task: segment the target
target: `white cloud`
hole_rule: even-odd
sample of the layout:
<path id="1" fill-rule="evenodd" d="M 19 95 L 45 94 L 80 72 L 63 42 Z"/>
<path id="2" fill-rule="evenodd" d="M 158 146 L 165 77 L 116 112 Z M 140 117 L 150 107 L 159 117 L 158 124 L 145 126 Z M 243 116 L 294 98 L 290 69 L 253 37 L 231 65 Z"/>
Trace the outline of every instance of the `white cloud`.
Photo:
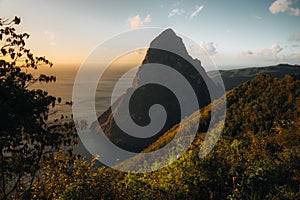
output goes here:
<path id="1" fill-rule="evenodd" d="M 174 16 L 183 14 L 184 12 L 184 10 L 182 9 L 174 8 L 176 9 L 172 9 L 168 16 L 168 18 L 170 18 Z"/>
<path id="2" fill-rule="evenodd" d="M 148 14 L 144 20 L 144 23 L 150 23 L 151 22 L 151 18 L 149 14 Z"/>
<path id="3" fill-rule="evenodd" d="M 197 45 L 191 45 L 187 47 L 187 49 L 189 53 L 192 57 L 196 57 L 202 59 L 204 59 L 209 56 L 210 57 L 215 57 L 221 55 L 217 52 L 216 47 L 216 45 L 212 42 L 206 42 L 202 41 Z"/>
<path id="4" fill-rule="evenodd" d="M 195 10 L 194 11 L 190 16 L 191 19 L 197 16 L 198 14 L 204 7 L 203 5 L 199 6 L 197 5 Z"/>
<path id="5" fill-rule="evenodd" d="M 44 31 L 44 35 L 45 35 L 47 40 L 48 40 L 50 46 L 56 46 L 56 42 L 54 41 L 55 37 L 54 34 L 48 31 Z"/>
<path id="6" fill-rule="evenodd" d="M 295 42 L 300 41 L 300 32 L 296 34 L 290 36 L 289 41 Z"/>
<path id="7" fill-rule="evenodd" d="M 253 54 L 255 53 L 249 50 L 245 51 L 241 51 L 238 55 L 238 57 L 242 57 L 255 55 Z"/>
<path id="8" fill-rule="evenodd" d="M 128 19 L 129 25 L 131 29 L 135 29 L 141 26 L 143 26 L 143 25 L 151 22 L 151 18 L 149 14 L 144 18 L 144 20 L 141 19 L 139 15 L 137 15 L 134 17 L 129 17 Z"/>
<path id="9" fill-rule="evenodd" d="M 266 58 L 276 58 L 278 56 L 278 52 L 279 53 L 284 49 L 278 45 L 274 45 L 276 44 L 272 45 L 270 48 L 262 49 L 259 53 L 258 51 L 258 55 L 260 55 Z"/>
<path id="10" fill-rule="evenodd" d="M 139 15 L 136 15 L 136 16 L 132 18 L 130 17 L 128 18 L 129 24 L 131 29 L 135 29 L 138 28 L 138 27 L 143 25 L 143 21 L 141 19 Z"/>
<path id="11" fill-rule="evenodd" d="M 278 61 L 283 60 L 287 57 L 279 53 L 282 52 L 283 48 L 277 44 L 275 44 L 271 46 L 272 47 L 262 49 L 255 52 L 249 50 L 245 51 L 242 51 L 238 53 L 238 58 L 247 59 L 245 58 L 250 58 L 256 60 L 274 61 Z"/>
<path id="12" fill-rule="evenodd" d="M 208 43 L 201 41 L 199 45 L 200 47 L 200 53 L 203 54 L 207 53 L 209 55 L 216 55 L 217 53 L 215 46 L 213 42 L 208 42 Z"/>
<path id="13" fill-rule="evenodd" d="M 293 5 L 295 1 L 296 0 L 275 0 L 275 2 L 273 2 L 269 8 L 270 12 L 273 14 L 280 13 L 278 12 L 287 13 L 290 15 L 296 16 L 300 16 L 300 12 L 299 8 L 294 8 Z"/>

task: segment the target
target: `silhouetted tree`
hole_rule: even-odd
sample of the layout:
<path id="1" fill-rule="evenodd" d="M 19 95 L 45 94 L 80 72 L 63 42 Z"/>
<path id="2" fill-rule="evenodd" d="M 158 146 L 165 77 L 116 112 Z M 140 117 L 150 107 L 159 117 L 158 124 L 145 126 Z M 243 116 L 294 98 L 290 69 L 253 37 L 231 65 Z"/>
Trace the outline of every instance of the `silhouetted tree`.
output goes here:
<path id="1" fill-rule="evenodd" d="M 66 123 L 62 125 L 59 121 L 55 123 L 48 123 L 49 106 L 55 107 L 56 98 L 50 95 L 45 91 L 39 89 L 35 90 L 29 88 L 30 85 L 39 82 L 43 82 L 48 83 L 56 80 L 55 76 L 48 76 L 44 74 L 35 77 L 27 71 L 35 70 L 40 66 L 52 66 L 52 63 L 44 57 L 37 57 L 32 54 L 30 49 L 25 47 L 25 40 L 29 38 L 29 34 L 25 33 L 17 33 L 14 27 L 20 23 L 20 18 L 16 16 L 13 20 L 0 18 L 0 152 L 0 198 L 7 199 L 17 194 L 25 199 L 30 198 L 30 188 L 34 181 L 42 159 L 47 159 L 47 153 L 50 154 L 55 150 L 59 149 L 62 144 L 66 145 L 70 145 L 75 137 L 72 127 L 72 123 Z"/>

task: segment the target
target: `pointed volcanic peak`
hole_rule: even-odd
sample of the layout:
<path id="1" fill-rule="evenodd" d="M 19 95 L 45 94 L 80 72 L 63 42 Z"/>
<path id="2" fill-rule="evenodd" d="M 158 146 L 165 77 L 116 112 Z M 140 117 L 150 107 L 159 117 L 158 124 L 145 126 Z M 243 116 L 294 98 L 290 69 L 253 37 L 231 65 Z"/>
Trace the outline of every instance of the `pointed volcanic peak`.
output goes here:
<path id="1" fill-rule="evenodd" d="M 162 49 L 163 50 L 169 51 L 184 57 L 190 57 L 181 38 L 177 36 L 175 32 L 171 29 L 169 28 L 164 31 L 158 36 L 150 43 L 150 48 Z"/>
<path id="2" fill-rule="evenodd" d="M 132 84 L 133 88 L 138 88 L 141 84 L 141 80 L 145 79 L 150 79 L 152 78 L 147 76 L 150 74 L 150 70 L 143 64 L 154 64 L 152 63 L 161 64 L 170 67 L 176 70 L 188 80 L 193 82 L 194 81 L 203 82 L 203 80 L 211 87 L 211 81 L 208 77 L 201 63 L 198 59 L 194 59 L 189 55 L 182 38 L 177 35 L 171 28 L 165 30 L 160 34 L 151 42 L 148 50 L 142 64 L 139 68 L 135 78 Z"/>
<path id="3" fill-rule="evenodd" d="M 198 67 L 201 67 L 201 63 L 198 59 L 194 59 L 189 55 L 187 50 L 183 42 L 182 38 L 177 35 L 171 28 L 169 28 L 165 30 L 154 39 L 151 43 L 146 56 L 143 62 L 143 64 L 148 63 L 162 63 L 157 61 L 163 61 L 162 57 L 157 57 L 157 55 L 166 55 L 167 53 L 171 54 L 175 54 L 179 57 L 181 57 L 185 59 L 185 60 Z M 157 52 L 159 51 L 166 51 L 165 53 Z"/>
<path id="4" fill-rule="evenodd" d="M 140 152 L 154 142 L 175 124 L 179 123 L 181 119 L 188 116 L 194 112 L 194 108 L 190 107 L 190 99 L 185 98 L 184 104 L 188 109 L 184 116 L 181 116 L 180 104 L 177 98 L 172 91 L 162 85 L 156 84 L 142 84 L 149 83 L 154 80 L 161 80 L 168 83 L 177 83 L 178 79 L 173 75 L 166 76 L 164 73 L 153 73 L 153 69 L 152 64 L 160 64 L 175 70 L 183 77 L 193 90 L 196 96 L 200 109 L 212 102 L 211 100 L 208 88 L 218 89 L 212 80 L 207 75 L 199 60 L 194 59 L 189 55 L 181 38 L 177 36 L 172 29 L 166 29 L 152 41 L 142 64 L 139 68 L 132 84 L 132 88 L 129 88 L 126 93 L 122 96 L 103 114 L 98 119 L 99 123 L 106 136 L 115 144 L 121 148 L 133 152 Z M 145 137 L 143 132 L 139 133 L 141 137 L 134 137 L 126 133 L 117 124 L 114 117 L 118 115 L 124 124 L 128 124 L 130 118 L 139 126 L 147 126 L 151 121 L 149 117 L 149 110 L 154 104 L 158 104 L 165 108 L 167 119 L 161 130 L 151 137 Z M 183 89 L 183 85 L 178 84 L 177 88 L 178 90 L 177 95 L 181 97 L 188 97 L 187 91 Z M 123 111 L 127 109 L 130 111 L 130 116 Z M 129 102 L 129 109 L 126 102 Z"/>

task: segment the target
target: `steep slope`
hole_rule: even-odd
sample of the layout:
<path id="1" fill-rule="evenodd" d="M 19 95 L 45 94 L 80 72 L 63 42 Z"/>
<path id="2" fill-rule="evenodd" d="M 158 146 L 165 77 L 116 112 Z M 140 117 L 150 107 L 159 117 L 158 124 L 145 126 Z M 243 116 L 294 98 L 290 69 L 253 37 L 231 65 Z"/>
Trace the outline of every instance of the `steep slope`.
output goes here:
<path id="1" fill-rule="evenodd" d="M 300 195 L 299 187 L 300 183 L 299 175 L 300 171 L 299 161 L 300 157 L 300 74 L 292 76 L 288 75 L 283 79 L 273 78 L 266 75 L 258 75 L 254 79 L 235 88 L 227 93 L 228 105 L 225 128 L 220 139 L 210 154 L 203 159 L 198 159 L 198 153 L 204 137 L 200 130 L 189 150 L 183 156 L 175 157 L 176 161 L 172 164 L 160 170 L 148 174 L 124 175 L 120 174 L 119 180 L 130 186 L 119 190 L 119 194 L 129 199 L 136 194 L 140 199 L 148 195 L 154 199 L 298 199 Z M 178 127 L 176 125 L 143 152 L 149 152 L 160 148 L 170 141 L 175 134 Z M 197 117 L 202 119 L 200 125 L 204 127 L 207 122 L 211 106 L 207 106 L 201 112 L 200 116 L 193 114 L 187 120 L 191 122 Z M 123 166 L 138 165 L 140 162 L 130 163 L 123 162 Z"/>
<path id="2" fill-rule="evenodd" d="M 162 80 L 164 82 L 176 83 L 176 77 L 161 75 L 159 72 L 153 75 L 153 68 L 149 67 L 152 63 L 165 65 L 179 72 L 189 83 L 192 87 L 197 97 L 200 108 L 210 103 L 210 95 L 207 88 L 209 87 L 216 91 L 217 88 L 205 72 L 201 65 L 200 61 L 189 56 L 187 51 L 181 39 L 171 29 L 167 29 L 151 42 L 142 66 L 140 66 L 133 82 L 132 87 L 128 89 L 126 93 L 115 102 L 113 106 L 100 116 L 98 120 L 107 137 L 115 144 L 124 149 L 134 152 L 139 152 L 151 144 L 172 126 L 181 120 L 181 116 L 179 103 L 173 92 L 163 86 L 156 84 L 141 85 L 142 83 L 156 79 Z M 142 137 L 144 133 L 140 133 L 141 138 L 134 137 L 127 134 L 117 125 L 114 116 L 119 116 L 122 121 L 126 123 L 131 117 L 135 123 L 141 126 L 145 126 L 150 123 L 149 112 L 150 107 L 155 104 L 161 105 L 165 108 L 167 115 L 167 119 L 165 124 L 161 130 L 154 136 L 144 139 Z M 187 93 L 180 84 L 177 87 L 180 92 L 180 96 L 186 97 Z M 127 110 L 125 101 L 129 102 L 130 117 L 121 111 Z M 191 110 L 185 115 L 188 116 L 196 110 Z M 133 97 L 129 97 L 133 92 Z M 186 106 L 190 103 L 185 102 Z"/>
<path id="3" fill-rule="evenodd" d="M 300 74 L 292 76 L 287 74 L 284 79 L 273 78 L 267 75 L 259 74 L 254 79 L 243 84 L 226 93 L 227 105 L 226 119 L 224 128 L 222 131 L 222 136 L 233 138 L 250 132 L 254 134 L 271 134 L 280 124 L 289 123 L 297 120 L 300 116 Z M 197 137 L 192 146 L 199 149 L 198 145 L 201 145 L 201 142 L 204 137 L 203 133 L 207 131 L 210 119 L 211 105 L 209 105 L 200 110 L 200 115 L 195 113 L 185 119 L 187 128 L 198 118 L 200 118 L 198 133 Z M 152 144 L 147 148 L 142 151 L 145 152 L 150 152 L 160 149 L 171 141 L 176 134 L 179 128 L 179 124 L 176 124 Z M 119 165 L 126 166 L 129 170 L 132 163 L 128 163 L 124 162 Z M 221 99 L 217 99 L 215 103 L 217 105 L 221 105 L 222 103 Z M 136 159 L 134 164 L 135 166 L 140 162 Z M 216 125 L 214 130 L 218 132 L 218 125 Z"/>

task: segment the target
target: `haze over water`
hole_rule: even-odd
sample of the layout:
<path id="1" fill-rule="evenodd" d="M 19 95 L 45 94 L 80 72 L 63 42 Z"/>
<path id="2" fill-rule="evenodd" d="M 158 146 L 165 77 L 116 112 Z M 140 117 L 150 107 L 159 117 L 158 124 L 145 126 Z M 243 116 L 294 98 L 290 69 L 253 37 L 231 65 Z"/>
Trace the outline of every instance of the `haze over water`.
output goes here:
<path id="1" fill-rule="evenodd" d="M 55 66 L 49 69 L 50 68 L 44 69 L 42 68 L 34 72 L 35 75 L 46 73 L 44 74 L 52 75 L 56 76 L 56 82 L 44 84 L 36 83 L 30 87 L 36 89 L 43 89 L 49 92 L 49 94 L 62 99 L 61 104 L 57 104 L 53 110 L 49 113 L 55 113 L 50 115 L 50 119 L 59 118 L 63 115 L 70 117 L 72 113 L 72 107 L 64 104 L 68 102 L 72 101 L 72 96 L 74 81 L 75 81 L 78 68 L 77 66 L 71 67 L 65 67 Z M 95 105 L 97 116 L 99 116 L 108 109 L 111 103 L 111 99 L 112 91 L 116 83 L 119 81 L 118 88 L 114 91 L 114 95 L 120 96 L 125 93 L 126 89 L 130 87 L 132 82 L 133 77 L 135 76 L 135 72 L 124 78 L 120 78 L 124 72 L 125 68 L 114 69 L 109 71 L 104 74 L 98 83 L 97 90 L 95 96 Z M 82 97 L 78 103 L 85 101 L 90 98 L 82 96 Z M 82 113 L 88 116 L 91 112 L 87 110 L 86 113 Z M 79 84 L 88 85 L 88 82 Z M 87 90 L 89 89 L 87 85 Z"/>

